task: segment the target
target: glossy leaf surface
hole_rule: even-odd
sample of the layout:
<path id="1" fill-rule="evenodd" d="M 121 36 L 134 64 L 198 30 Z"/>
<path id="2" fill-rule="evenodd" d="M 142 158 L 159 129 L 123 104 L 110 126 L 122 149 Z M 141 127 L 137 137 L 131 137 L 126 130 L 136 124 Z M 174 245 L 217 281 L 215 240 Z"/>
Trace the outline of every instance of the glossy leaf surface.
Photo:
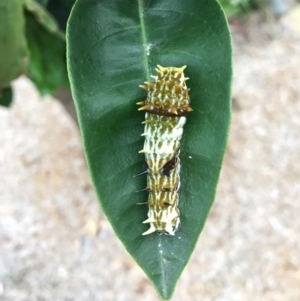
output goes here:
<path id="1" fill-rule="evenodd" d="M 121 1 L 77 0 L 70 18 L 67 32 L 68 54 L 68 66 L 73 95 L 76 105 L 87 160 L 93 183 L 102 208 L 125 247 L 149 277 L 162 298 L 167 299 L 172 295 L 176 283 L 194 248 L 213 201 L 226 144 L 230 118 L 231 105 L 230 90 L 232 69 L 231 64 L 231 42 L 227 24 L 223 13 L 218 3 L 213 0 L 185 0 Z M 147 193 L 134 193 L 146 185 L 146 177 L 132 178 L 143 169 L 144 159 L 143 155 L 137 152 L 143 148 L 143 139 L 140 135 L 143 131 L 144 113 L 138 111 L 135 103 L 145 99 L 146 92 L 137 87 L 152 75 L 157 64 L 178 67 L 187 65 L 185 73 L 190 79 L 187 84 L 190 89 L 191 105 L 194 111 L 188 115 L 181 146 L 181 182 L 179 207 L 181 214 L 181 227 L 174 237 L 153 234 L 145 237 L 141 235 L 149 226 L 141 223 L 146 219 L 148 206 L 137 206 L 136 203 L 147 201 Z"/>

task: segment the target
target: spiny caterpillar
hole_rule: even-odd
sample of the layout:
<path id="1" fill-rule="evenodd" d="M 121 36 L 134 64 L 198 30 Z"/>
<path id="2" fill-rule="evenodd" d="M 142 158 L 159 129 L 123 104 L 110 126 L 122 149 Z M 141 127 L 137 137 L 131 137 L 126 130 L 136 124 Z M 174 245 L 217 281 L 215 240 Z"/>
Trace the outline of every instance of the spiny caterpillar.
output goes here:
<path id="1" fill-rule="evenodd" d="M 147 174 L 147 187 L 140 191 L 149 191 L 148 201 L 142 204 L 147 204 L 149 208 L 148 217 L 143 223 L 150 223 L 150 228 L 142 235 L 147 235 L 157 231 L 158 234 L 163 234 L 174 235 L 180 226 L 180 222 L 178 204 L 179 199 L 178 192 L 180 185 L 180 161 L 179 157 L 180 149 L 180 143 L 187 114 L 193 110 L 189 105 L 190 100 L 186 83 L 187 78 L 184 77 L 183 71 L 186 66 L 180 68 L 172 67 L 163 67 L 158 65 L 157 71 L 158 76 L 150 76 L 155 79 L 155 83 L 149 82 L 145 82 L 146 85 L 139 86 L 148 92 L 147 100 L 137 103 L 142 106 L 137 110 L 145 110 L 146 114 L 144 123 L 146 128 L 141 136 L 145 136 L 144 148 L 138 153 L 145 153 L 146 165 L 146 169 L 136 176 Z"/>

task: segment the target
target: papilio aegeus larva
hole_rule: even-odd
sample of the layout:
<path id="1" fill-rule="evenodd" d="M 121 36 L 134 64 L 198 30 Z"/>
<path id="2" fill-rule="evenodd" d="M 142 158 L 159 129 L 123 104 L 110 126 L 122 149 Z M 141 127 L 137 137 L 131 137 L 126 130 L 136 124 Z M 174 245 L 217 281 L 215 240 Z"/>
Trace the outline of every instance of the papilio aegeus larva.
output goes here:
<path id="1" fill-rule="evenodd" d="M 149 208 L 148 217 L 143 223 L 150 223 L 150 228 L 142 235 L 147 235 L 156 231 L 160 234 L 165 234 L 174 235 L 180 224 L 178 204 L 178 190 L 180 186 L 180 161 L 179 157 L 180 149 L 180 141 L 183 131 L 183 127 L 186 121 L 186 115 L 192 110 L 189 104 L 190 100 L 186 83 L 183 71 L 186 66 L 180 68 L 172 67 L 163 67 L 158 65 L 157 71 L 158 76 L 150 76 L 155 79 L 155 83 L 149 82 L 145 82 L 146 85 L 139 86 L 148 92 L 147 99 L 137 104 L 142 106 L 138 110 L 145 110 L 146 114 L 144 123 L 146 127 L 142 136 L 145 136 L 144 148 L 138 153 L 145 153 L 146 165 L 146 169 L 138 175 L 147 174 L 147 186 L 144 190 L 150 191 L 147 204 Z"/>

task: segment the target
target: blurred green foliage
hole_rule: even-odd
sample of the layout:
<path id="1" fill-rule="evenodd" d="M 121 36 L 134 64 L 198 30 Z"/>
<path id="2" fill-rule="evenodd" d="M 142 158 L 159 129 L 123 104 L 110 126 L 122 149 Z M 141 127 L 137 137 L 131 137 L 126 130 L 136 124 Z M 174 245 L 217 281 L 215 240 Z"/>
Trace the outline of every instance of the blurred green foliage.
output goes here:
<path id="1" fill-rule="evenodd" d="M 26 10 L 25 14 L 26 18 L 26 35 L 28 46 L 30 53 L 30 58 L 27 73 L 39 90 L 42 95 L 50 94 L 62 86 L 68 87 L 69 85 L 68 77 L 66 67 L 66 50 L 65 35 L 63 31 L 61 31 L 58 23 L 43 7 L 32 1 L 26 1 Z"/>
<path id="2" fill-rule="evenodd" d="M 23 73 L 27 74 L 35 84 L 42 95 L 51 94 L 60 87 L 69 87 L 69 83 L 66 66 L 66 51 L 65 32 L 67 20 L 75 0 L 0 0 L 0 18 L 1 22 L 0 31 L 0 105 L 6 105 L 11 103 L 12 93 L 8 93 L 11 81 Z"/>
<path id="3" fill-rule="evenodd" d="M 6 87 L 0 90 L 0 105 L 6 107 L 10 107 L 11 103 L 12 103 L 13 93 L 11 87 Z"/>
<path id="4" fill-rule="evenodd" d="M 218 0 L 221 5 L 226 13 L 227 17 L 230 17 L 236 15 L 241 15 L 249 12 L 254 9 L 258 8 L 265 4 L 266 0 Z"/>
<path id="5" fill-rule="evenodd" d="M 28 76 L 30 77 L 35 84 L 42 95 L 52 94 L 56 89 L 62 86 L 68 87 L 69 85 L 66 67 L 66 46 L 64 37 L 61 37 L 59 33 L 55 34 L 50 32 L 44 27 L 37 22 L 33 15 L 26 13 L 26 35 L 29 51 L 30 49 L 30 59 L 27 71 Z"/>
<path id="6" fill-rule="evenodd" d="M 36 2 L 45 7 L 47 5 L 48 1 L 49 0 L 35 0 Z"/>
<path id="7" fill-rule="evenodd" d="M 75 2 L 75 0 L 48 0 L 48 3 L 46 7 L 47 9 L 54 17 L 58 22 L 60 26 L 60 28 L 64 31 L 66 31 L 66 26 L 69 15 L 72 8 Z"/>
<path id="8" fill-rule="evenodd" d="M 64 30 L 66 26 L 67 18 L 63 18 L 59 17 L 58 20 L 46 9 L 54 3 L 58 12 L 65 16 L 68 16 L 72 7 L 70 1 L 74 4 L 74 0 L 60 0 L 58 4 L 57 0 L 38 1 L 46 7 L 44 7 L 35 1 L 31 0 L 26 0 L 25 5 L 26 9 L 25 13 L 26 19 L 26 35 L 28 46 L 30 53 L 30 59 L 27 73 L 39 90 L 42 95 L 51 94 L 60 87 L 69 87 L 69 83 L 66 65 L 66 51 L 65 32 Z"/>
<path id="9" fill-rule="evenodd" d="M 0 0 L 0 71 L 0 90 L 1 90 L 9 86 L 11 81 L 26 70 L 26 67 L 28 59 L 28 55 L 25 36 L 24 33 L 24 26 L 23 3 L 19 0 Z"/>

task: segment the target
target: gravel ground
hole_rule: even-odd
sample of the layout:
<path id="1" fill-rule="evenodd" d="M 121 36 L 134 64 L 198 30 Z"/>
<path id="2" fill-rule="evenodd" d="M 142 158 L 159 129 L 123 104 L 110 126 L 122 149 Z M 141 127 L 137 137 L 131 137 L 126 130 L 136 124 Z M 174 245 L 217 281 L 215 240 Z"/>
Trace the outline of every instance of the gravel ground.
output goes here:
<path id="1" fill-rule="evenodd" d="M 191 259 L 180 279 L 172 300 L 205 301 L 300 301 L 300 184 L 299 180 L 300 174 L 300 35 L 281 23 L 262 23 L 257 16 L 250 19 L 246 26 L 233 25 L 235 53 L 234 110 L 229 144 L 220 180 L 216 201 Z M 16 99 L 11 110 L 0 108 L 0 198 L 0 300 L 7 301 L 110 301 L 159 300 L 154 290 L 141 270 L 130 257 L 115 236 L 106 219 L 100 211 L 85 165 L 80 137 L 76 126 L 59 102 L 50 97 L 42 100 L 28 79 L 20 77 L 14 84 Z"/>

